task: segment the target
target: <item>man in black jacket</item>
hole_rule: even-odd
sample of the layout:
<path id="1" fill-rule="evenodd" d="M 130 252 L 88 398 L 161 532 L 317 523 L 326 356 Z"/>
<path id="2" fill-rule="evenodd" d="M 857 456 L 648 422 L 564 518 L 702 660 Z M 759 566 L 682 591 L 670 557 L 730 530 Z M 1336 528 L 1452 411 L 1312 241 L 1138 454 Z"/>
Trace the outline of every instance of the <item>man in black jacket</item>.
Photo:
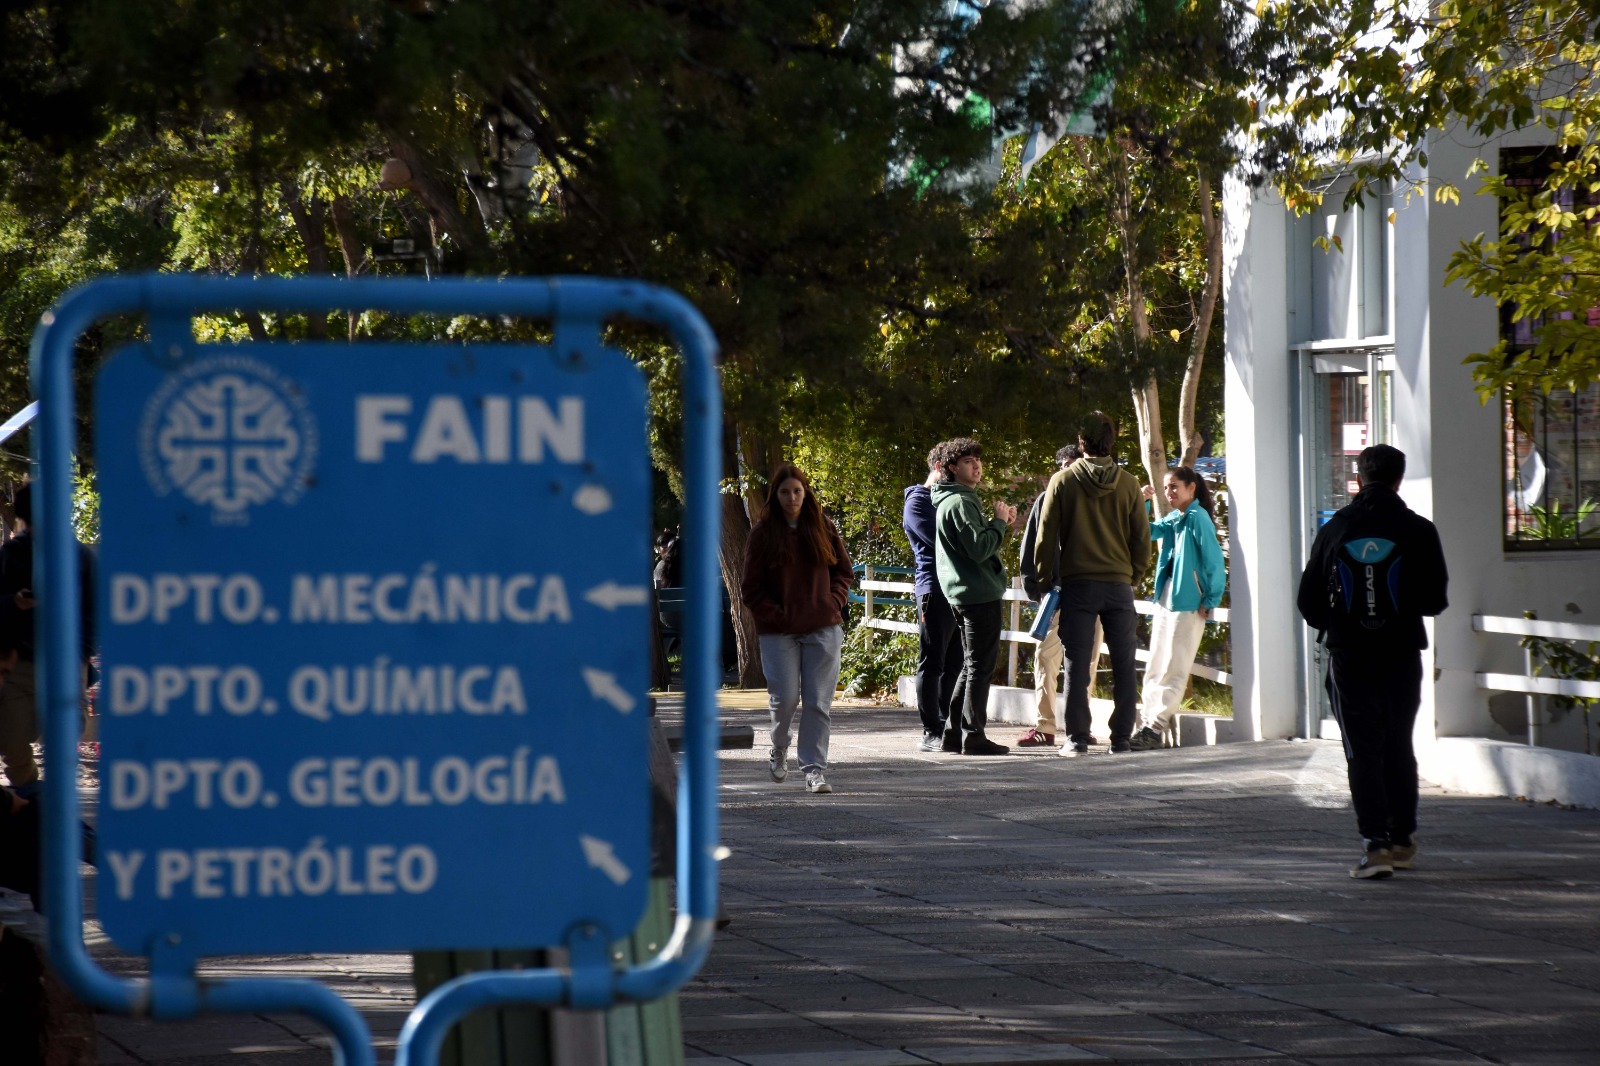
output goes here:
<path id="1" fill-rule="evenodd" d="M 1382 443 L 1362 450 L 1357 463 L 1361 492 L 1319 531 L 1298 588 L 1298 608 L 1308 624 L 1318 629 L 1328 650 L 1327 691 L 1342 733 L 1352 799 L 1366 851 L 1350 874 L 1357 878 L 1383 878 L 1412 865 L 1416 855 L 1418 785 L 1412 733 L 1421 698 L 1422 651 L 1428 644 L 1422 617 L 1439 615 L 1447 606 L 1447 572 L 1439 537 L 1434 524 L 1411 511 L 1397 494 L 1405 469 L 1405 453 Z"/>

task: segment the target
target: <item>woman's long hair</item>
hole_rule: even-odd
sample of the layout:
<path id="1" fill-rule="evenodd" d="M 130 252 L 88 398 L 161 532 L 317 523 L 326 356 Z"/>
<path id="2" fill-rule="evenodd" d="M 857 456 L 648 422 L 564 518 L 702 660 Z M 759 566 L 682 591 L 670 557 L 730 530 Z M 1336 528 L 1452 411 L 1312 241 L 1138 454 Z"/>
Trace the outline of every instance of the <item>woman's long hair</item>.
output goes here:
<path id="1" fill-rule="evenodd" d="M 1187 466 L 1178 466 L 1169 470 L 1169 476 L 1173 476 L 1182 482 L 1195 488 L 1196 499 L 1215 524 L 1216 518 L 1213 493 L 1206 479 Z"/>
<path id="2" fill-rule="evenodd" d="M 791 558 L 793 540 L 787 536 L 786 520 L 777 494 L 780 487 L 788 480 L 797 480 L 805 490 L 797 525 L 798 541 L 803 546 L 802 557 L 809 561 L 831 566 L 839 560 L 834 550 L 831 524 L 824 515 L 808 480 L 802 471 L 792 464 L 786 463 L 778 466 L 771 476 L 760 529 L 761 535 L 752 537 L 751 550 L 756 553 L 758 562 L 769 567 L 784 566 L 795 560 Z"/>

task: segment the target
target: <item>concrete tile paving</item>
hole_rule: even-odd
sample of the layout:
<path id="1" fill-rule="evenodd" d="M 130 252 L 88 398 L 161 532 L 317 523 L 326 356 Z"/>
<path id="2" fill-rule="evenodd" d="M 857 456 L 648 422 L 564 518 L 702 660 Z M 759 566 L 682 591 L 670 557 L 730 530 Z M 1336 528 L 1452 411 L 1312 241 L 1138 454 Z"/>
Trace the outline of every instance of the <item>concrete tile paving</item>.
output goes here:
<path id="1" fill-rule="evenodd" d="M 1563 1061 L 1590 1063 L 1600 979 L 1593 911 L 1600 880 L 1600 814 L 1425 790 L 1419 867 L 1384 883 L 1355 882 L 1345 873 L 1358 848 L 1337 744 L 1281 742 L 1066 760 L 1043 755 L 985 760 L 911 752 L 916 720 L 898 708 L 840 708 L 835 710 L 830 796 L 815 797 L 767 779 L 759 712 L 741 718 L 758 729 L 755 750 L 723 753 L 724 837 L 733 853 L 723 869 L 731 923 L 682 1002 L 731 988 L 741 964 L 723 971 L 723 945 L 760 945 L 959 1012 L 938 1018 L 938 1045 L 919 1044 L 903 1018 L 853 1003 L 849 1017 L 808 1012 L 857 1056 L 863 1040 L 923 1062 L 1397 1062 L 1412 1066 Z M 826 1049 L 787 1046 L 778 1028 L 743 1030 L 723 1043 L 686 1032 L 691 1066 L 712 1066 L 720 1059 L 761 1066 L 783 1055 L 786 1066 L 836 1066 Z M 762 996 L 775 1017 L 800 1009 L 802 991 L 767 987 Z M 808 922 L 827 927 L 826 939 L 807 936 Z M 973 1038 L 961 1045 L 963 1016 Z"/>
<path id="2" fill-rule="evenodd" d="M 723 897 L 730 924 L 681 998 L 688 1066 L 903 1066 L 1105 1062 L 1226 1065 L 1231 1063 L 1576 1066 L 1600 1060 L 1600 929 L 1593 920 L 1600 881 L 1600 814 L 1424 790 L 1419 867 L 1386 882 L 1353 882 L 1345 873 L 1358 848 L 1337 744 L 1277 742 L 1065 760 L 1046 752 L 985 760 L 914 752 L 916 716 L 898 708 L 839 704 L 834 715 L 830 796 L 807 796 L 797 774 L 777 785 L 767 778 L 759 698 L 737 698 L 725 717 L 758 728 L 756 749 L 723 753 Z M 114 1066 L 219 1066 L 243 1061 L 282 1066 L 329 1062 L 326 1037 L 304 1017 L 220 1017 L 168 1024 L 101 1017 L 102 1062 Z M 359 1005 L 387 1057 L 414 998 L 407 955 L 360 955 L 210 960 L 215 976 L 301 976 L 326 981 Z M 108 967 L 130 974 L 140 967 L 98 939 L 93 950 Z"/>

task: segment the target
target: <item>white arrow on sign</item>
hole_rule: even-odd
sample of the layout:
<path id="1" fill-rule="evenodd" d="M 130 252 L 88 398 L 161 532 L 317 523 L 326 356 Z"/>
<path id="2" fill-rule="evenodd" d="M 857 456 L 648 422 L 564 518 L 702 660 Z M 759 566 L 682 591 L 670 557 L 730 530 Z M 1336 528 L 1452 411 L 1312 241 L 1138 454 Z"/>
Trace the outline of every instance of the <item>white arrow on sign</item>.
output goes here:
<path id="1" fill-rule="evenodd" d="M 630 713 L 636 705 L 635 699 L 619 685 L 614 674 L 604 671 L 586 667 L 581 670 L 592 697 L 606 701 L 623 714 Z"/>
<path id="2" fill-rule="evenodd" d="M 607 581 L 601 585 L 587 591 L 583 596 L 586 600 L 609 611 L 614 610 L 618 607 L 632 605 L 641 606 L 649 603 L 649 590 L 643 586 L 624 586 L 611 581 Z"/>
<path id="3" fill-rule="evenodd" d="M 613 506 L 611 494 L 602 486 L 591 483 L 583 486 L 574 494 L 573 504 L 580 511 L 589 515 L 597 515 L 609 511 Z"/>
<path id="4" fill-rule="evenodd" d="M 580 834 L 580 842 L 589 866 L 600 870 L 616 885 L 624 885 L 631 877 L 631 872 L 628 867 L 615 857 L 612 843 L 600 839 Z"/>

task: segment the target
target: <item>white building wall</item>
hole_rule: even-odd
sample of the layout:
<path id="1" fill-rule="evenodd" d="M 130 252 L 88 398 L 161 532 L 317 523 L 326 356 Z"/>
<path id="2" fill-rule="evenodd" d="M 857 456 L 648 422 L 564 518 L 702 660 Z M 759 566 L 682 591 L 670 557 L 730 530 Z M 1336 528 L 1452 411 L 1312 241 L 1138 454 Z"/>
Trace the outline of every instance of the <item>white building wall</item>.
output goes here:
<path id="1" fill-rule="evenodd" d="M 1292 414 L 1295 407 L 1289 353 L 1287 246 L 1289 216 L 1277 198 L 1255 196 L 1249 188 L 1231 179 L 1224 187 L 1226 407 L 1229 504 L 1231 636 L 1236 740 L 1295 736 L 1300 712 L 1298 696 L 1298 621 L 1292 589 L 1300 568 L 1292 553 L 1296 515 L 1285 487 L 1294 485 L 1298 458 Z"/>
<path id="2" fill-rule="evenodd" d="M 1450 609 L 1432 625 L 1423 705 L 1418 724 L 1419 742 L 1438 736 L 1511 737 L 1522 732 L 1523 697 L 1492 695 L 1475 688 L 1473 673 L 1487 670 L 1521 672 L 1523 659 L 1515 638 L 1473 633 L 1473 613 L 1517 616 L 1530 608 L 1546 619 L 1600 624 L 1600 552 L 1505 553 L 1502 540 L 1503 484 L 1499 406 L 1479 403 L 1465 357 L 1496 342 L 1499 315 L 1493 304 L 1443 281 L 1449 258 L 1465 239 L 1496 230 L 1497 204 L 1465 176 L 1479 151 L 1463 138 L 1451 136 L 1430 143 L 1427 177 L 1460 186 L 1460 204 L 1441 204 L 1428 195 L 1394 196 L 1392 299 L 1394 443 L 1409 456 L 1402 496 L 1412 508 L 1438 524 L 1451 573 Z M 1307 233 L 1293 236 L 1294 223 L 1278 197 L 1231 182 L 1224 188 L 1227 448 L 1229 468 L 1235 715 L 1240 739 L 1295 735 L 1301 716 L 1299 619 L 1293 602 L 1302 561 L 1296 544 L 1300 499 L 1298 403 L 1290 344 L 1316 336 L 1356 336 L 1339 299 L 1349 285 L 1292 259 L 1306 255 Z M 1582 716 L 1572 715 L 1546 732 L 1547 745 L 1582 740 Z M 1491 146 L 1484 158 L 1497 166 L 1498 150 Z"/>
<path id="3" fill-rule="evenodd" d="M 1544 619 L 1600 624 L 1600 552 L 1506 553 L 1503 547 L 1503 484 L 1500 410 L 1497 403 L 1480 404 L 1464 357 L 1492 346 L 1500 329 L 1497 310 L 1491 301 L 1473 297 L 1461 286 L 1443 284 L 1449 259 L 1462 242 L 1497 229 L 1497 203 L 1493 197 L 1476 195 L 1479 179 L 1466 179 L 1466 171 L 1480 151 L 1456 137 L 1439 136 L 1429 144 L 1429 171 L 1434 180 L 1453 181 L 1462 189 L 1460 205 L 1428 203 L 1428 268 L 1422 276 L 1433 323 L 1427 348 L 1431 390 L 1418 398 L 1431 412 L 1428 437 L 1435 474 L 1431 488 L 1433 517 L 1439 525 L 1451 571 L 1451 609 L 1435 623 L 1437 680 L 1434 694 L 1436 735 L 1504 738 L 1522 733 L 1525 702 L 1522 696 L 1498 696 L 1499 721 L 1490 711 L 1490 694 L 1474 687 L 1473 673 L 1486 670 L 1522 672 L 1522 655 L 1514 637 L 1473 633 L 1472 614 L 1517 616 L 1532 608 Z M 1569 715 L 1567 721 L 1545 731 L 1543 742 L 1553 747 L 1582 744 L 1581 716 Z M 1484 159 L 1497 169 L 1499 148 L 1534 145 L 1540 141 L 1523 134 L 1483 148 Z"/>

